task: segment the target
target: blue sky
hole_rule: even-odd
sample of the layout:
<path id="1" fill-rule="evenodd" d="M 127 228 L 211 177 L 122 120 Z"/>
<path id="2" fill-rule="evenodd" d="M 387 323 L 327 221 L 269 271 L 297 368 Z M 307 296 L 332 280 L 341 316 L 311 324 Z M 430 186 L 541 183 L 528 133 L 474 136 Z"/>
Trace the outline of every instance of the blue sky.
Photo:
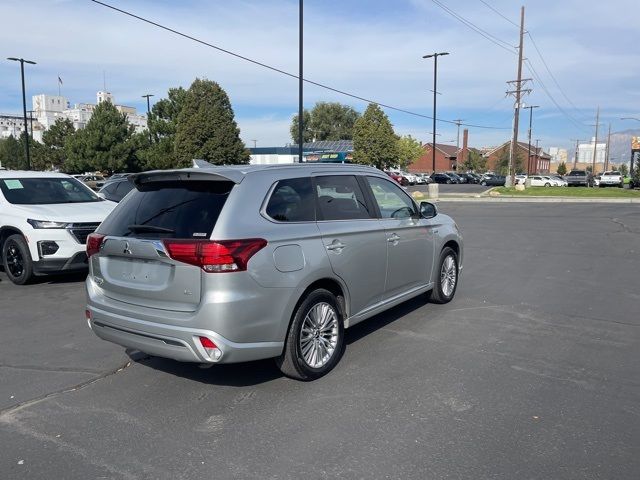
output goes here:
<path id="1" fill-rule="evenodd" d="M 305 78 L 403 109 L 431 116 L 433 61 L 420 58 L 427 53 L 446 50 L 451 54 L 438 60 L 438 118 L 499 127 L 503 130 L 470 128 L 470 143 L 475 146 L 495 145 L 510 138 L 513 100 L 505 97 L 506 81 L 516 78 L 516 56 L 482 37 L 446 12 L 438 2 L 513 47 L 518 41 L 518 29 L 478 0 L 306 0 L 305 5 Z M 63 79 L 62 93 L 73 103 L 95 101 L 95 91 L 102 89 L 104 71 L 108 88 L 119 103 L 147 109 L 141 95 L 151 93 L 160 99 L 171 86 L 188 86 L 195 77 L 205 77 L 220 83 L 230 96 L 243 139 L 248 145 L 273 146 L 288 143 L 290 118 L 297 109 L 297 81 L 224 54 L 127 17 L 86 0 L 3 0 L 0 4 L 0 55 L 29 58 L 39 63 L 27 69 L 27 94 L 57 93 L 57 76 Z M 640 116 L 640 84 L 637 73 L 640 57 L 634 20 L 638 8 L 635 0 L 587 2 L 576 0 L 537 0 L 526 5 L 526 25 L 554 78 L 549 73 L 528 36 L 523 50 L 537 76 L 561 108 L 556 107 L 538 80 L 532 82 L 533 92 L 522 101 L 536 105 L 533 136 L 544 146 L 570 147 L 572 140 L 592 137 L 596 106 L 600 104 L 603 129 L 610 121 L 614 132 L 640 126 L 640 122 L 620 121 L 620 116 Z M 297 0 L 210 0 L 166 1 L 106 0 L 113 5 L 289 72 L 297 73 Z M 18 64 L 2 60 L 0 64 L 0 112 L 20 112 L 21 100 Z M 430 142 L 431 120 L 387 110 L 397 132 Z M 341 101 L 363 112 L 367 104 L 308 84 L 305 88 L 305 106 L 310 107 L 317 101 Z M 520 3 L 507 0 L 485 0 L 511 21 L 518 22 Z M 455 143 L 456 125 L 438 123 L 439 141 Z M 529 115 L 522 115 L 520 137 L 525 139 Z M 527 66 L 522 76 L 534 77 Z"/>

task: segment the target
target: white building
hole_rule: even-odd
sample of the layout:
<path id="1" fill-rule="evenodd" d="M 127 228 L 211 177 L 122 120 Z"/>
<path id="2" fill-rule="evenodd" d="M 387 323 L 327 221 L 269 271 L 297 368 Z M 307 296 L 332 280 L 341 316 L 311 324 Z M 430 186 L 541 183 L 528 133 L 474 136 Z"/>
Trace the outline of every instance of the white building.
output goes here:
<path id="1" fill-rule="evenodd" d="M 566 163 L 568 158 L 568 150 L 557 147 L 550 147 L 548 151 L 551 158 L 551 163 L 562 163 L 562 162 Z"/>
<path id="2" fill-rule="evenodd" d="M 592 164 L 593 160 L 595 137 L 592 138 L 590 143 L 583 143 L 578 145 L 578 162 L 581 163 Z M 604 164 L 606 155 L 606 142 L 601 142 L 603 143 L 598 142 L 596 146 L 596 163 Z"/>
<path id="3" fill-rule="evenodd" d="M 8 138 L 8 137 L 12 136 L 17 139 L 24 130 L 24 120 L 22 115 L 10 114 L 0 114 L 0 139 Z"/>
<path id="4" fill-rule="evenodd" d="M 55 95 L 40 94 L 32 97 L 34 117 L 39 125 L 34 124 L 34 138 L 41 141 L 41 131 L 38 133 L 38 128 L 45 130 L 49 128 L 60 118 L 65 118 L 71 120 L 76 129 L 84 128 L 90 119 L 96 104 L 84 103 L 79 103 L 71 107 L 67 97 Z M 121 105 L 115 105 L 113 96 L 110 92 L 100 91 L 96 94 L 97 104 L 107 101 L 114 104 L 117 110 L 125 114 L 130 124 L 134 126 L 136 132 L 141 132 L 147 129 L 147 116 L 138 114 L 135 108 Z"/>

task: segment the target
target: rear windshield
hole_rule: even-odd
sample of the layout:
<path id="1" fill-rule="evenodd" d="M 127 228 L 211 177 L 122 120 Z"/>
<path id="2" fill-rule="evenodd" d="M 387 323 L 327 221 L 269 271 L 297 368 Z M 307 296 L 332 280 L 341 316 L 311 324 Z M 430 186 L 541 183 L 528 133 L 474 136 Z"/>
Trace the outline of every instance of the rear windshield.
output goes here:
<path id="1" fill-rule="evenodd" d="M 143 238 L 173 238 L 186 239 L 209 238 L 222 209 L 234 184 L 227 181 L 188 181 L 174 182 L 159 182 L 145 185 L 144 191 L 135 190 L 123 200 L 101 225 L 97 232 L 107 235 Z"/>
<path id="2" fill-rule="evenodd" d="M 585 176 L 586 174 L 586 172 L 584 171 L 572 171 L 567 175 L 572 176 Z"/>
<path id="3" fill-rule="evenodd" d="M 26 178 L 4 179 L 0 180 L 0 189 L 8 202 L 14 204 L 32 205 L 47 204 L 81 203 L 102 201 L 102 199 L 96 195 L 76 179 L 71 177 L 61 177 L 59 178 Z"/>

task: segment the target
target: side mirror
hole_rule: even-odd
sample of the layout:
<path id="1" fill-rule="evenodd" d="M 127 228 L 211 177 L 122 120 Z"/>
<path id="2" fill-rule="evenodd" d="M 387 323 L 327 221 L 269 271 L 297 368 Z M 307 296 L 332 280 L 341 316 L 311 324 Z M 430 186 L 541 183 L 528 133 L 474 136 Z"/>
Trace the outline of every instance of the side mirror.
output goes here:
<path id="1" fill-rule="evenodd" d="M 427 218 L 427 219 L 435 217 L 437 214 L 437 209 L 435 205 L 429 202 L 424 201 L 420 203 L 420 213 L 423 218 Z"/>

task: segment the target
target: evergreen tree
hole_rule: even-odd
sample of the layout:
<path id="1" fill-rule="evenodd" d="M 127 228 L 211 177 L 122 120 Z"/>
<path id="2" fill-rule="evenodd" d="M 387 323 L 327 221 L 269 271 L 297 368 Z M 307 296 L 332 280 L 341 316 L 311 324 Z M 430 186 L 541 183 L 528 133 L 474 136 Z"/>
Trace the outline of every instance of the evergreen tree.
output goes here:
<path id="1" fill-rule="evenodd" d="M 136 147 L 136 155 L 141 169 L 145 170 L 177 168 L 181 166 L 175 148 L 175 137 L 178 117 L 183 105 L 187 91 L 180 87 L 169 89 L 167 98 L 156 102 L 152 108 L 148 120 L 148 132 L 134 135 L 133 142 Z"/>
<path id="2" fill-rule="evenodd" d="M 626 163 L 621 163 L 619 167 L 619 170 L 622 176 L 624 177 L 628 176 L 629 172 L 629 169 Z"/>
<path id="3" fill-rule="evenodd" d="M 564 175 L 567 173 L 567 169 L 566 164 L 565 162 L 560 162 L 557 168 L 557 174 L 560 175 Z"/>
<path id="4" fill-rule="evenodd" d="M 11 135 L 9 137 L 0 141 L 0 162 L 4 168 L 15 170 L 21 170 L 26 168 L 26 164 L 24 150 L 24 145 Z"/>
<path id="5" fill-rule="evenodd" d="M 398 142 L 392 126 L 387 116 L 380 108 L 377 104 L 370 104 L 363 115 L 355 122 L 353 134 L 354 150 L 354 163 L 370 165 L 382 170 L 396 166 L 399 160 Z"/>
<path id="6" fill-rule="evenodd" d="M 64 146 L 68 138 L 75 134 L 75 129 L 71 120 L 67 119 L 59 118 L 50 128 L 43 133 L 42 137 L 44 148 L 43 152 L 46 156 L 46 160 L 50 167 L 59 169 L 63 167 L 66 157 Z"/>
<path id="7" fill-rule="evenodd" d="M 203 159 L 214 164 L 245 164 L 249 162 L 249 153 L 239 136 L 240 132 L 234 119 L 234 114 L 227 94 L 217 83 L 207 80 L 196 79 L 190 87 L 185 96 L 183 105 L 177 119 L 175 142 L 175 152 L 181 166 L 190 166 L 193 159 Z"/>
<path id="8" fill-rule="evenodd" d="M 303 142 L 310 142 L 315 140 L 314 135 L 311 129 L 311 114 L 308 109 L 304 109 L 303 112 Z M 298 127 L 298 115 L 296 114 L 292 119 L 292 123 L 290 128 L 290 132 L 292 140 L 294 144 L 298 144 Z"/>
<path id="9" fill-rule="evenodd" d="M 95 107 L 91 118 L 84 129 L 79 130 L 75 135 L 68 137 L 65 143 L 65 150 L 67 157 L 65 164 L 65 170 L 72 172 L 81 172 L 89 170 L 101 171 L 110 173 L 114 172 L 135 170 L 133 150 L 133 145 L 130 140 L 133 132 L 133 127 L 129 125 L 125 114 L 119 112 L 110 102 L 105 101 Z"/>

